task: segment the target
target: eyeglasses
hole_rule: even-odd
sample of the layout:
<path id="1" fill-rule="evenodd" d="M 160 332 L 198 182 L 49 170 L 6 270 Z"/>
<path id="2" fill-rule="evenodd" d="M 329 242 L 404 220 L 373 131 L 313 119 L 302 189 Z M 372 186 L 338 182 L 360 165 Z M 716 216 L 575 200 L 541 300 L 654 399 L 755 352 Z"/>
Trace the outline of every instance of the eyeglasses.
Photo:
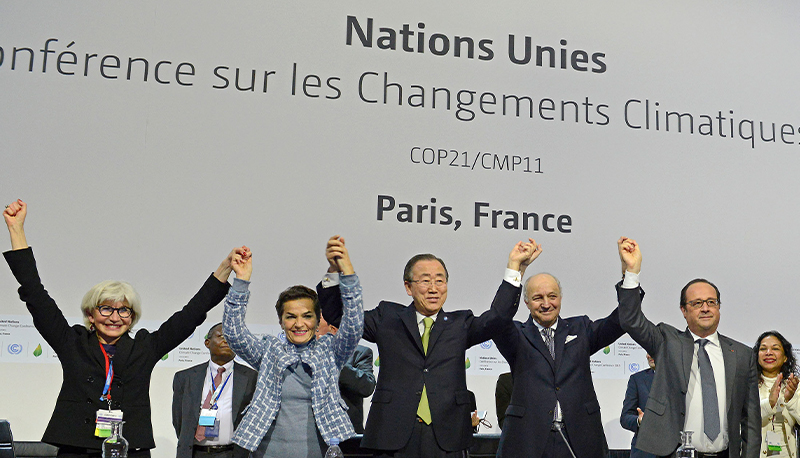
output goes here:
<path id="1" fill-rule="evenodd" d="M 132 316 L 133 312 L 132 308 L 125 306 L 119 308 L 115 308 L 109 305 L 99 305 L 95 308 L 97 308 L 100 314 L 105 317 L 109 317 L 116 311 L 120 318 L 128 318 Z"/>
<path id="2" fill-rule="evenodd" d="M 717 308 L 720 306 L 720 302 L 716 299 L 707 299 L 705 300 L 697 300 L 685 303 L 685 305 L 693 309 L 697 309 L 701 308 L 705 303 L 711 308 Z"/>
<path id="3" fill-rule="evenodd" d="M 409 280 L 408 283 L 416 283 L 423 289 L 427 289 L 434 285 L 438 288 L 443 288 L 447 286 L 447 281 L 442 279 L 430 280 L 432 279 L 424 279 L 420 280 Z"/>

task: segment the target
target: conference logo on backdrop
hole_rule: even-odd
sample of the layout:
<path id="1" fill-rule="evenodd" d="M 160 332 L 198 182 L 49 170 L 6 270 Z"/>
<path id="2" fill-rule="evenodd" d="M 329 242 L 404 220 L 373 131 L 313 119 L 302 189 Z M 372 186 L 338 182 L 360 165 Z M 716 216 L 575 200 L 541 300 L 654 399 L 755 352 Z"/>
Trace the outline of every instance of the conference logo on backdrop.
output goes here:
<path id="1" fill-rule="evenodd" d="M 492 343 L 491 339 L 480 344 L 480 347 L 487 350 L 491 348 L 492 347 Z"/>
<path id="2" fill-rule="evenodd" d="M 20 354 L 23 350 L 23 346 L 17 343 L 11 343 L 7 348 L 8 353 L 14 355 L 16 355 Z"/>
<path id="3" fill-rule="evenodd" d="M 633 373 L 637 372 L 640 370 L 640 366 L 639 364 L 634 362 L 629 364 L 629 371 Z"/>

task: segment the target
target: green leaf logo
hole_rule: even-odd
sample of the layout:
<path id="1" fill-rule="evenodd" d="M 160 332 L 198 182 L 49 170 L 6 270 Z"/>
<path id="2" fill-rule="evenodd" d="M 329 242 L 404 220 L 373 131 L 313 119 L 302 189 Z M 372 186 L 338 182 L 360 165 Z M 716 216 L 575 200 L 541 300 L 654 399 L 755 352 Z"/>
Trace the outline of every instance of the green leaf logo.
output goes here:
<path id="1" fill-rule="evenodd" d="M 43 352 L 42 349 L 41 344 L 39 344 L 36 348 L 33 353 L 34 356 L 37 357 L 41 356 Z"/>
<path id="2" fill-rule="evenodd" d="M 465 369 L 469 369 L 471 367 L 471 363 L 469 359 L 470 358 L 466 358 L 465 363 Z"/>
<path id="3" fill-rule="evenodd" d="M 165 354 L 161 359 L 161 361 L 166 361 L 168 358 L 168 354 Z"/>
<path id="4" fill-rule="evenodd" d="M 380 358 L 378 358 L 374 361 L 374 365 L 377 367 L 381 366 L 380 365 Z"/>
<path id="5" fill-rule="evenodd" d="M 610 352 L 610 347 L 606 347 L 603 349 L 603 353 L 605 354 L 609 354 Z"/>

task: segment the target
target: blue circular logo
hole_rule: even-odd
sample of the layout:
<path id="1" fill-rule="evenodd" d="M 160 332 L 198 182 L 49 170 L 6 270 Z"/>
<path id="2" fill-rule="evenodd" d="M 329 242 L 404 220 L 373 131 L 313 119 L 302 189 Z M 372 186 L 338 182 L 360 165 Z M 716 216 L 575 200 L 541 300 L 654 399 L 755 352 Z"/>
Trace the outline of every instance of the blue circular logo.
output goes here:
<path id="1" fill-rule="evenodd" d="M 492 347 L 492 343 L 491 339 L 480 344 L 480 347 L 484 349 L 489 349 Z"/>
<path id="2" fill-rule="evenodd" d="M 15 355 L 19 354 L 21 353 L 23 349 L 22 345 L 15 343 L 11 344 L 7 347 L 8 354 L 9 353 Z"/>
<path id="3" fill-rule="evenodd" d="M 630 372 L 638 372 L 640 368 L 640 366 L 639 364 L 634 362 L 629 364 L 629 368 Z"/>

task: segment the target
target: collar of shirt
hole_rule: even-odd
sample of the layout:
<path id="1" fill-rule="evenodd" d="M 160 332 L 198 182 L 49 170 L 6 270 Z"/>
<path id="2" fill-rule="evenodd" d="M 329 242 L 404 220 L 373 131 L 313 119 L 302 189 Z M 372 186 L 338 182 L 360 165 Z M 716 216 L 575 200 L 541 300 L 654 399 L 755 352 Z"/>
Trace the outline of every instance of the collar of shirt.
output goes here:
<path id="1" fill-rule="evenodd" d="M 541 334 L 545 327 L 539 324 L 537 321 L 533 320 L 533 322 L 536 326 L 538 330 L 539 333 Z M 550 328 L 554 329 L 553 330 L 554 335 L 556 330 L 557 330 L 557 326 L 560 319 L 561 318 L 557 318 L 556 322 L 550 327 Z"/>
<path id="2" fill-rule="evenodd" d="M 716 331 L 712 334 L 706 337 L 700 337 L 690 331 L 689 331 L 695 343 L 700 339 L 705 339 L 709 341 L 709 342 L 717 347 L 721 347 L 719 341 L 719 335 L 717 331 Z"/>
<path id="3" fill-rule="evenodd" d="M 420 334 L 420 336 L 422 336 L 424 332 L 424 325 L 423 321 L 426 316 L 422 314 L 415 310 L 418 327 Z M 435 324 L 439 312 L 436 313 L 430 316 L 433 320 Z"/>
<path id="4" fill-rule="evenodd" d="M 210 372 L 215 376 L 217 373 L 220 367 L 224 367 L 226 371 L 222 374 L 225 374 L 232 373 L 234 365 L 234 360 L 229 361 L 229 362 L 222 366 L 217 365 L 217 364 L 210 360 L 209 362 Z"/>

